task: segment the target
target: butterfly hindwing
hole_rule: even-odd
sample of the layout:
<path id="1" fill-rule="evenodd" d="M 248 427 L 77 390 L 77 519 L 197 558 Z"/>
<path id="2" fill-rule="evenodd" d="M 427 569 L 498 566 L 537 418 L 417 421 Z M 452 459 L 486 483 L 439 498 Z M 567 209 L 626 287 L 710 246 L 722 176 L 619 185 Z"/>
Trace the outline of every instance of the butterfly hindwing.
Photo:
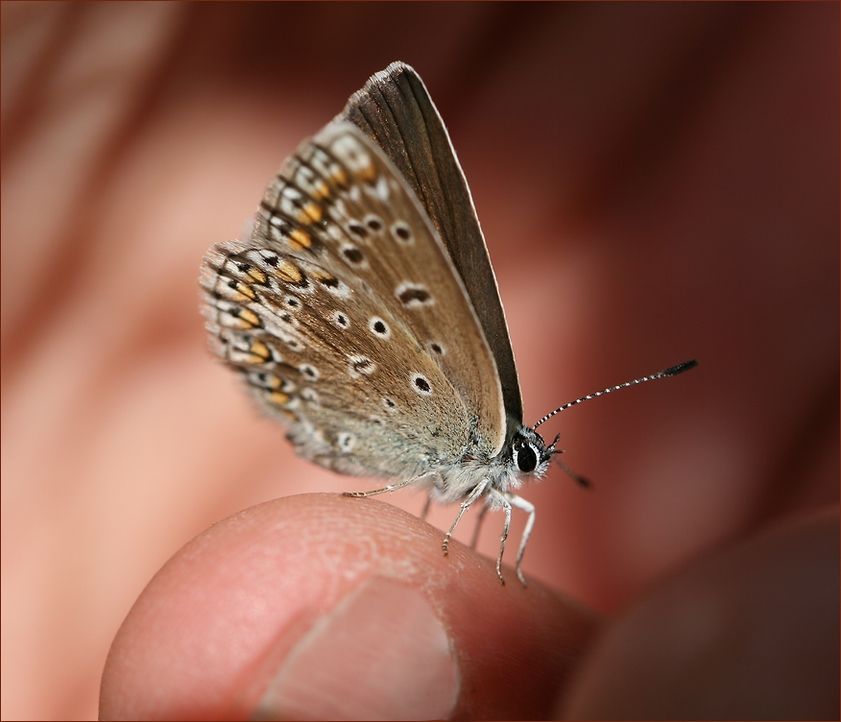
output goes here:
<path id="1" fill-rule="evenodd" d="M 501 392 L 493 359 L 465 291 L 429 219 L 378 148 L 349 123 L 334 123 L 300 146 L 268 188 L 257 215 L 250 241 L 217 245 L 208 257 L 204 271 L 205 311 L 215 353 L 242 370 L 260 404 L 291 423 L 290 436 L 301 455 L 342 472 L 407 477 L 440 464 L 451 464 L 470 451 L 492 455 L 501 447 L 505 428 Z"/>

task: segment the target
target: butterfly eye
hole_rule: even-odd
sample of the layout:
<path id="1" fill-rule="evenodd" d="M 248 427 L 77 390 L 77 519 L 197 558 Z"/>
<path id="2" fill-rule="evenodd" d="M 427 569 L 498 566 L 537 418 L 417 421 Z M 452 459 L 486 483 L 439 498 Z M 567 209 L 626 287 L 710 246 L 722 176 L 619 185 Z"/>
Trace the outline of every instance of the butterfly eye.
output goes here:
<path id="1" fill-rule="evenodd" d="M 532 444 L 527 441 L 514 450 L 514 461 L 520 471 L 526 473 L 532 472 L 537 467 L 538 457 L 538 449 Z"/>

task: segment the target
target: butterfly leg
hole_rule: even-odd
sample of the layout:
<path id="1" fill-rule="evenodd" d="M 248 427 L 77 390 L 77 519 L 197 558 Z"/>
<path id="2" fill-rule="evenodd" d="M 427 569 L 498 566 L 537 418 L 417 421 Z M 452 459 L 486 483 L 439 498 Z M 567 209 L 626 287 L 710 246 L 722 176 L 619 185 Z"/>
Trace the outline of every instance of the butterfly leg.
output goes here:
<path id="1" fill-rule="evenodd" d="M 519 578 L 524 587 L 527 586 L 526 581 L 521 569 L 521 563 L 527 543 L 533 528 L 535 519 L 535 509 L 534 505 L 522 498 L 511 493 L 506 493 L 505 495 L 511 505 L 516 507 L 526 512 L 528 516 L 521 540 L 516 561 L 516 571 Z"/>
<path id="2" fill-rule="evenodd" d="M 446 534 L 442 544 L 444 554 L 448 555 L 448 548 L 450 539 L 455 529 L 466 510 L 482 495 L 490 482 L 490 478 L 485 478 L 472 490 L 465 500 L 461 503 L 459 512 L 455 520 Z"/>
<path id="3" fill-rule="evenodd" d="M 382 488 L 369 491 L 359 492 L 343 492 L 341 496 L 345 496 L 358 498 L 372 496 L 397 490 L 406 487 L 435 472 L 426 472 L 415 477 Z"/>
<path id="4" fill-rule="evenodd" d="M 477 519 L 474 529 L 473 537 L 471 543 L 471 549 L 475 549 L 477 545 L 480 532 L 483 522 L 485 516 L 488 510 L 488 506 L 485 504 L 482 508 Z"/>
<path id="5" fill-rule="evenodd" d="M 512 506 L 508 498 L 509 494 L 504 494 L 493 488 L 489 493 L 489 499 L 503 508 L 505 515 L 504 524 L 500 542 L 500 547 L 496 567 L 498 576 L 503 586 L 505 582 L 501 569 L 502 560 L 507 538 L 509 533 L 512 511 Z"/>

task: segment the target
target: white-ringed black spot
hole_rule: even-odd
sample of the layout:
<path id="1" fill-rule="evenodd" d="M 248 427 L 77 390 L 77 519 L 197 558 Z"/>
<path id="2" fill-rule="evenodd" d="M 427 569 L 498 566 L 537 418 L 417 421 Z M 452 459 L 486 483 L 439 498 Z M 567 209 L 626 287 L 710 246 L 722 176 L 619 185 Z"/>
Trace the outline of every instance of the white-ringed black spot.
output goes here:
<path id="1" fill-rule="evenodd" d="M 349 453 L 353 448 L 355 444 L 356 438 L 352 433 L 344 431 L 339 433 L 337 436 L 337 446 L 342 453 Z"/>
<path id="2" fill-rule="evenodd" d="M 365 219 L 365 223 L 368 228 L 373 232 L 379 232 L 383 229 L 384 225 L 382 220 L 378 216 L 372 215 L 368 215 Z"/>
<path id="3" fill-rule="evenodd" d="M 414 374 L 412 377 L 412 387 L 417 393 L 424 396 L 428 396 L 432 394 L 432 388 L 427 378 L 420 374 Z"/>
<path id="4" fill-rule="evenodd" d="M 413 235 L 410 228 L 406 223 L 400 221 L 395 223 L 391 227 L 391 232 L 395 239 L 400 242 L 406 244 L 411 244 L 413 241 Z"/>
<path id="5" fill-rule="evenodd" d="M 348 262 L 354 265 L 359 265 L 365 260 L 364 253 L 354 246 L 346 246 L 341 250 L 342 254 Z"/>
<path id="6" fill-rule="evenodd" d="M 357 236 L 361 238 L 365 238 L 368 234 L 367 230 L 363 224 L 356 220 L 352 220 L 347 223 L 347 228 L 350 233 Z"/>
<path id="7" fill-rule="evenodd" d="M 291 296 L 287 296 L 282 300 L 286 307 L 292 310 L 296 310 L 301 309 L 302 303 L 297 297 L 289 295 Z"/>
<path id="8" fill-rule="evenodd" d="M 391 330 L 384 320 L 378 317 L 371 317 L 369 321 L 368 327 L 371 333 L 381 338 L 385 339 L 389 338 L 391 334 Z"/>
<path id="9" fill-rule="evenodd" d="M 309 364 L 301 364 L 298 368 L 302 375 L 303 375 L 309 379 L 314 381 L 318 379 L 320 375 L 318 369 L 313 366 Z"/>
<path id="10" fill-rule="evenodd" d="M 360 355 L 353 355 L 349 357 L 350 371 L 350 376 L 357 377 L 362 374 L 367 375 L 372 374 L 376 369 L 376 364 L 368 357 Z"/>
<path id="11" fill-rule="evenodd" d="M 264 255 L 264 261 L 268 264 L 273 267 L 277 267 L 279 261 L 279 257 L 275 255 Z"/>
<path id="12" fill-rule="evenodd" d="M 395 295 L 402 304 L 408 308 L 433 305 L 434 301 L 433 298 L 425 287 L 419 284 L 404 282 L 397 286 L 395 290 Z"/>
<path id="13" fill-rule="evenodd" d="M 344 330 L 350 327 L 350 321 L 347 315 L 340 311 L 334 311 L 331 315 L 331 319 L 334 324 L 338 327 Z"/>
<path id="14" fill-rule="evenodd" d="M 317 392 L 313 389 L 308 387 L 302 389 L 300 393 L 301 398 L 307 402 L 312 405 L 319 405 L 319 398 Z"/>
<path id="15" fill-rule="evenodd" d="M 429 348 L 432 352 L 434 354 L 438 356 L 443 356 L 445 353 L 445 348 L 437 342 L 429 342 Z"/>

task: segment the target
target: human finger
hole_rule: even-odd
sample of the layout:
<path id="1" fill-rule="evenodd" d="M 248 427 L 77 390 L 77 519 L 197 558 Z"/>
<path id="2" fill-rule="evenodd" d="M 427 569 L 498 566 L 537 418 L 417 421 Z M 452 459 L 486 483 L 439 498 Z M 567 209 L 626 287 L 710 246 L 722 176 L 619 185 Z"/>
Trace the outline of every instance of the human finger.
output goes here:
<path id="1" fill-rule="evenodd" d="M 211 527 L 177 553 L 150 583 L 126 619 L 112 647 L 102 681 L 101 718 L 451 718 L 544 718 L 598 623 L 593 615 L 535 582 L 524 589 L 509 568 L 509 583 L 501 586 L 492 561 L 455 542 L 446 557 L 441 551 L 442 532 L 386 503 L 329 495 L 303 495 L 275 500 L 241 512 Z"/>

